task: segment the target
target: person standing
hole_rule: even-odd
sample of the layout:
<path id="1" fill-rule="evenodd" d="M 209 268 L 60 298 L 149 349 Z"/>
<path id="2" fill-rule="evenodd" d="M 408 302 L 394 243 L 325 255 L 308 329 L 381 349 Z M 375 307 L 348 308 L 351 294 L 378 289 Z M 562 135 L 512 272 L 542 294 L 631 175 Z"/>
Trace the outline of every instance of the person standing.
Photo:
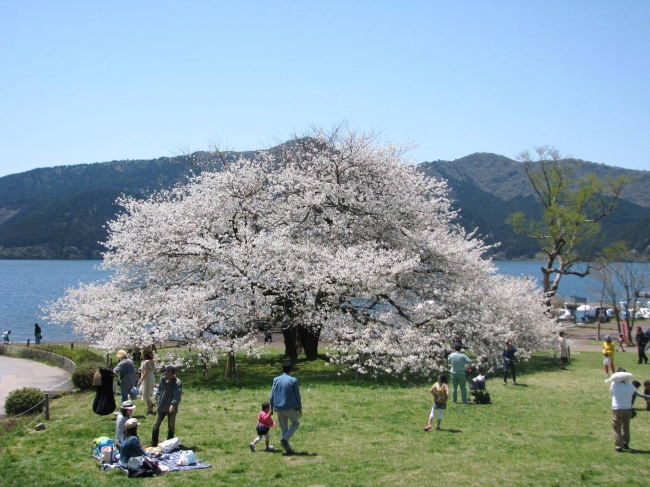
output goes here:
<path id="1" fill-rule="evenodd" d="M 175 370 L 173 366 L 166 366 L 165 373 L 160 379 L 158 386 L 156 398 L 157 406 L 157 412 L 152 434 L 152 446 L 157 446 L 159 441 L 159 432 L 160 426 L 166 415 L 168 419 L 168 430 L 167 439 L 172 439 L 175 435 L 175 422 L 179 404 L 183 393 L 181 381 L 175 376 Z"/>
<path id="2" fill-rule="evenodd" d="M 637 344 L 638 356 L 638 364 L 648 363 L 648 358 L 645 353 L 645 348 L 648 342 L 648 336 L 643 331 L 641 327 L 637 325 L 635 340 Z"/>
<path id="3" fill-rule="evenodd" d="M 129 394 L 136 384 L 135 371 L 133 362 L 129 357 L 125 350 L 119 350 L 116 354 L 119 360 L 118 364 L 114 370 L 115 375 L 118 376 L 122 402 L 129 400 Z"/>
<path id="4" fill-rule="evenodd" d="M 302 404 L 298 381 L 290 375 L 293 367 L 289 361 L 283 363 L 282 368 L 283 374 L 274 378 L 270 397 L 270 403 L 271 409 L 277 411 L 279 423 L 282 435 L 281 444 L 287 453 L 294 453 L 289 440 L 298 429 L 300 425 L 300 418 L 302 414 Z M 291 426 L 287 426 L 290 420 Z"/>
<path id="5" fill-rule="evenodd" d="M 610 393 L 612 396 L 612 405 L 613 417 L 612 421 L 615 439 L 615 451 L 621 452 L 625 449 L 629 449 L 630 435 L 629 427 L 632 414 L 632 398 L 636 391 L 635 386 L 629 382 L 633 374 L 625 372 L 619 372 L 612 375 L 606 382 L 611 382 L 610 387 Z"/>
<path id="6" fill-rule="evenodd" d="M 560 353 L 560 370 L 566 370 L 566 366 L 568 362 L 568 347 L 564 331 L 560 331 L 559 334 L 559 340 L 558 338 Z"/>
<path id="7" fill-rule="evenodd" d="M 150 350 L 145 350 L 143 356 L 145 360 L 141 363 L 141 376 L 137 384 L 137 387 L 141 387 L 143 399 L 146 401 L 148 408 L 146 414 L 155 415 L 153 400 L 151 399 L 155 381 L 154 372 L 155 374 L 155 362 L 153 358 L 153 352 Z"/>
<path id="8" fill-rule="evenodd" d="M 9 336 L 11 332 L 11 330 L 6 330 L 8 331 L 4 331 L 2 335 L 3 341 L 3 342 L 5 345 L 10 343 L 10 339 Z"/>
<path id="9" fill-rule="evenodd" d="M 428 421 L 428 424 L 424 427 L 424 431 L 429 431 L 432 427 L 432 421 L 435 415 L 437 417 L 436 430 L 441 430 L 440 426 L 444 411 L 446 408 L 446 404 L 449 394 L 449 392 L 446 375 L 442 374 L 438 376 L 438 381 L 428 391 L 433 395 L 434 401 Z"/>
<path id="10" fill-rule="evenodd" d="M 460 384 L 462 403 L 465 404 L 469 404 L 467 397 L 467 391 L 466 386 L 467 382 L 465 369 L 465 365 L 471 363 L 471 360 L 463 353 L 461 353 L 461 345 L 457 343 L 454 347 L 455 351 L 448 356 L 448 361 L 451 365 L 452 391 L 452 399 L 455 404 L 457 401 L 457 390 Z"/>
<path id="11" fill-rule="evenodd" d="M 502 353 L 504 373 L 503 386 L 507 385 L 507 380 L 508 374 L 511 370 L 514 385 L 517 385 L 516 378 L 516 359 L 515 355 L 517 351 L 511 340 L 508 340 L 504 349 Z"/>
<path id="12" fill-rule="evenodd" d="M 616 372 L 614 361 L 615 347 L 609 335 L 606 335 L 603 344 L 603 362 L 605 369 L 606 374 L 610 375 L 608 367 L 611 367 L 611 372 L 612 374 Z"/>
<path id="13" fill-rule="evenodd" d="M 42 332 L 41 327 L 37 324 L 39 323 L 35 323 L 35 328 L 34 332 L 35 338 L 35 343 L 36 345 L 40 345 L 42 337 Z"/>

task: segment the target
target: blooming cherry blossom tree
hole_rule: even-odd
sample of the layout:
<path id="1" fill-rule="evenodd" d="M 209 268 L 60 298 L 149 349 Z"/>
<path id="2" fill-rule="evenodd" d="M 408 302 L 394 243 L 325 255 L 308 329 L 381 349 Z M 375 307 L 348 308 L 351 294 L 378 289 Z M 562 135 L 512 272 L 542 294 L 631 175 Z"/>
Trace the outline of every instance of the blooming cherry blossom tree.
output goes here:
<path id="1" fill-rule="evenodd" d="M 544 317 L 541 293 L 530 280 L 496 276 L 493 264 L 482 257 L 487 246 L 456 223 L 457 215 L 448 199 L 446 182 L 425 177 L 404 159 L 405 147 L 379 142 L 376 136 L 338 128 L 329 133 L 318 130 L 248 159 L 225 162 L 219 173 L 206 171 L 180 186 L 145 199 L 122 198 L 125 212 L 109 224 L 109 236 L 102 266 L 113 271 L 110 281 L 71 289 L 50 308 L 50 319 L 73 323 L 76 330 L 108 349 L 172 340 L 189 346 L 209 362 L 220 351 L 247 350 L 259 329 L 278 328 L 284 332 L 286 355 L 296 360 L 296 340 L 301 343 L 308 358 L 317 357 L 319 339 L 327 340 L 329 360 L 364 371 L 401 374 L 407 371 L 426 374 L 446 367 L 446 356 L 456 342 L 471 350 L 486 370 L 496 365 L 504 340 L 513 339 L 522 351 L 549 348 L 557 326 Z"/>

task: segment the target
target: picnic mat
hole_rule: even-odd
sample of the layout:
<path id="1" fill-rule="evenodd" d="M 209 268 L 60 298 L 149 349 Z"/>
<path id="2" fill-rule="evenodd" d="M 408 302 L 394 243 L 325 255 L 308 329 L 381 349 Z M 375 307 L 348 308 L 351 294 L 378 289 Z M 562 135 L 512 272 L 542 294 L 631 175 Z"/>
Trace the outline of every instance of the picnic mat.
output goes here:
<path id="1" fill-rule="evenodd" d="M 195 469 L 201 469 L 210 468 L 211 465 L 198 460 L 193 464 L 181 466 L 177 464 L 180 458 L 181 450 L 179 449 L 172 452 L 165 454 L 158 458 L 155 458 L 161 467 L 167 467 L 162 469 L 170 472 L 175 471 L 183 471 Z M 100 469 L 105 470 L 110 470 L 115 468 L 119 468 L 128 474 L 128 469 L 120 465 L 119 461 L 112 464 L 106 464 L 104 463 L 100 465 Z M 98 459 L 97 457 L 93 455 L 94 458 Z"/>

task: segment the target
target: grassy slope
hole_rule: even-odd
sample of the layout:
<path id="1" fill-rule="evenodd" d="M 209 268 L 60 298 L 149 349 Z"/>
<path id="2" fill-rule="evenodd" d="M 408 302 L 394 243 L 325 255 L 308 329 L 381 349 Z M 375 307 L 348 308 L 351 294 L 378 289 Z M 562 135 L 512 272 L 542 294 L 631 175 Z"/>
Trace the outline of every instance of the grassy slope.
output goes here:
<path id="1" fill-rule="evenodd" d="M 632 422 L 632 447 L 638 449 L 633 453 L 614 453 L 609 394 L 599 352 L 585 352 L 575 355 L 570 371 L 558 371 L 549 357 L 537 356 L 520 378 L 521 386 L 502 386 L 498 377 L 487 381 L 493 405 L 450 405 L 442 422 L 443 431 L 423 432 L 431 405 L 427 384 L 406 385 L 368 380 L 356 386 L 352 377 L 340 376 L 320 362 L 300 363 L 295 373 L 301 384 L 304 406 L 303 424 L 292 441 L 298 455 L 249 451 L 260 403 L 267 399 L 271 380 L 278 369 L 277 355 L 241 363 L 242 387 L 238 387 L 220 377 L 220 371 L 214 370 L 212 379 L 203 380 L 197 370 L 178 373 L 186 387 L 177 422 L 177 433 L 185 445 L 194 449 L 198 458 L 214 465 L 210 469 L 170 474 L 154 479 L 132 480 L 142 486 L 232 485 L 311 486 L 430 485 L 437 479 L 452 485 L 648 485 L 643 476 L 649 456 L 650 412 L 642 411 Z M 91 411 L 92 398 L 87 394 L 73 394 L 53 402 L 52 417 L 46 430 L 0 438 L 0 485 L 86 486 L 107 485 L 126 481 L 120 472 L 100 472 L 96 461 L 88 456 L 93 437 L 113 434 L 114 417 L 99 417 Z M 617 364 L 635 373 L 641 382 L 650 376 L 650 366 L 635 365 L 635 353 L 617 354 Z M 141 441 L 148 443 L 153 418 L 142 416 L 144 405 L 138 400 Z M 272 430 L 272 442 L 279 447 L 278 428 Z"/>

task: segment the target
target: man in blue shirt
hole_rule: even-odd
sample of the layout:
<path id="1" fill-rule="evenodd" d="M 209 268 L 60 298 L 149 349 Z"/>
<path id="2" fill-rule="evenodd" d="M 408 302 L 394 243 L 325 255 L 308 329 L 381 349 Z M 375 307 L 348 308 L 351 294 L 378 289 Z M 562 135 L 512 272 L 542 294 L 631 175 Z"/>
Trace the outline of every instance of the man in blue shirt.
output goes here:
<path id="1" fill-rule="evenodd" d="M 468 404 L 466 384 L 467 382 L 465 369 L 465 365 L 471 363 L 471 360 L 463 353 L 461 353 L 461 345 L 457 344 L 453 353 L 448 356 L 448 361 L 451 365 L 452 389 L 453 387 L 452 398 L 455 404 L 457 401 L 457 391 L 459 384 L 461 389 L 461 395 L 463 404 Z"/>
<path id="2" fill-rule="evenodd" d="M 284 362 L 282 366 L 283 374 L 275 378 L 274 377 L 270 398 L 271 411 L 275 410 L 278 414 L 278 420 L 282 434 L 281 444 L 287 453 L 293 453 L 289 440 L 291 437 L 300 426 L 300 417 L 302 414 L 302 405 L 298 381 L 290 375 L 292 368 L 291 362 Z M 287 426 L 291 420 L 291 427 Z"/>

